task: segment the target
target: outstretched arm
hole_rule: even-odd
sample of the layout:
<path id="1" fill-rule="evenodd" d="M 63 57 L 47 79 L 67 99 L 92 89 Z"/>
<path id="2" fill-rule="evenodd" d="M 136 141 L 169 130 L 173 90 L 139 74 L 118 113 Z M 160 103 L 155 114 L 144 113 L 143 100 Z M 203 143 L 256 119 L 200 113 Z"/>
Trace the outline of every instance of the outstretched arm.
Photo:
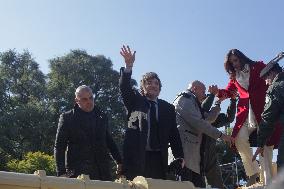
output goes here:
<path id="1" fill-rule="evenodd" d="M 214 126 L 218 128 L 221 127 L 225 126 L 233 122 L 235 117 L 236 111 L 236 101 L 237 103 L 236 97 L 234 94 L 233 96 L 230 100 L 230 104 L 228 108 L 227 109 L 227 114 L 222 113 L 218 115 L 218 116 L 215 122 L 214 121 Z M 223 99 L 219 99 L 217 102 L 220 100 L 222 100 Z"/>
<path id="2" fill-rule="evenodd" d="M 216 128 L 212 126 L 209 122 L 203 119 L 196 109 L 198 107 L 196 107 L 194 99 L 189 99 L 182 97 L 180 97 L 174 102 L 176 110 L 177 116 L 179 116 L 189 125 L 200 132 L 201 132 L 215 139 L 220 138 L 226 141 L 230 142 L 231 138 L 228 136 L 224 134 Z M 187 107 L 192 107 L 190 108 Z"/>
<path id="3" fill-rule="evenodd" d="M 218 92 L 217 96 L 220 98 L 221 97 L 231 98 L 232 97 L 237 94 L 237 88 L 235 84 L 236 81 L 231 79 L 228 84 L 226 88 L 227 89 L 219 89 Z"/>
<path id="4" fill-rule="evenodd" d="M 125 65 L 126 66 L 121 68 L 120 73 L 119 85 L 123 101 L 128 111 L 130 111 L 131 110 L 133 105 L 135 102 L 135 96 L 136 96 L 138 92 L 132 88 L 131 83 L 131 78 L 133 63 L 134 65 L 136 51 L 132 52 L 129 46 L 125 47 L 123 44 L 123 48 L 122 46 L 120 53 L 123 57 L 124 59 Z"/>
<path id="5" fill-rule="evenodd" d="M 212 85 L 210 86 L 209 86 L 208 90 L 209 94 L 206 98 L 201 104 L 201 108 L 204 110 L 202 111 L 209 112 L 209 110 L 210 110 L 213 103 L 215 97 L 218 93 L 219 89 L 218 89 L 217 85 Z"/>
<path id="6" fill-rule="evenodd" d="M 127 44 L 126 48 L 124 44 L 123 47 L 121 49 L 120 53 L 123 57 L 125 62 L 125 67 L 127 71 L 131 71 L 134 63 L 135 61 L 135 57 L 136 51 L 133 52 L 133 54 L 129 46 Z"/>

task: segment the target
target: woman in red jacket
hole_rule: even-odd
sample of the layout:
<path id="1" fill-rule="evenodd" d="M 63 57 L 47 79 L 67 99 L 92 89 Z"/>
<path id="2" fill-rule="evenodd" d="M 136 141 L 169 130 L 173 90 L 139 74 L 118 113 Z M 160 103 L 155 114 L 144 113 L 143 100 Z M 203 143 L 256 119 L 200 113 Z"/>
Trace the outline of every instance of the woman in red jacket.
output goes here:
<path id="1" fill-rule="evenodd" d="M 228 53 L 225 59 L 224 65 L 225 69 L 230 75 L 230 80 L 226 89 L 220 90 L 218 95 L 221 96 L 227 95 L 226 96 L 230 97 L 232 93 L 239 92 L 239 101 L 237 107 L 236 123 L 233 129 L 232 136 L 235 140 L 235 145 L 242 159 L 243 164 L 247 175 L 250 178 L 247 184 L 247 186 L 255 183 L 260 171 L 259 168 L 258 163 L 255 161 L 252 162 L 253 155 L 252 151 L 250 147 L 250 141 L 253 147 L 256 145 L 256 133 L 258 124 L 261 119 L 261 113 L 263 112 L 265 101 L 265 95 L 267 88 L 264 80 L 260 76 L 260 72 L 266 65 L 262 62 L 253 61 L 246 56 L 240 51 L 236 49 L 231 49 Z M 270 156 L 272 156 L 273 146 L 267 146 L 266 150 L 269 152 Z"/>

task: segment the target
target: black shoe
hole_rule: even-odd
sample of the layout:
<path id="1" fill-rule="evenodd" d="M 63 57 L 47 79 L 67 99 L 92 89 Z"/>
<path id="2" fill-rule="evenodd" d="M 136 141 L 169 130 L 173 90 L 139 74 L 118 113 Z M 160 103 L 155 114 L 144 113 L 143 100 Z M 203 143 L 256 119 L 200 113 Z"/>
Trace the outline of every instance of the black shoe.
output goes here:
<path id="1" fill-rule="evenodd" d="M 246 187 L 250 186 L 258 182 L 259 180 L 259 173 L 257 173 L 249 177 L 249 179 L 246 185 Z"/>

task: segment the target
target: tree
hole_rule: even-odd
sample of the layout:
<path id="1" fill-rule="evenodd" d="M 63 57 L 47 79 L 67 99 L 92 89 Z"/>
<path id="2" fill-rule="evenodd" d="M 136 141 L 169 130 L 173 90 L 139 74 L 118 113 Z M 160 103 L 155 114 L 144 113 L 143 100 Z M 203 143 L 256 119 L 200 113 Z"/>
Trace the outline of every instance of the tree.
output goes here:
<path id="1" fill-rule="evenodd" d="M 49 134 L 50 130 L 49 117 L 50 117 L 46 95 L 46 83 L 44 74 L 39 69 L 38 65 L 31 56 L 31 55 L 27 50 L 22 53 L 17 53 L 14 49 L 0 54 L 0 62 L 1 60 L 0 69 L 0 119 L 0 147 L 5 154 L 9 155 L 13 158 L 22 158 L 23 155 L 29 151 L 34 151 L 38 150 L 45 151 L 50 151 L 51 139 Z"/>
<path id="2" fill-rule="evenodd" d="M 54 122 L 57 122 L 60 113 L 73 108 L 75 95 L 74 94 L 76 88 L 81 85 L 87 85 L 92 88 L 94 95 L 95 105 L 100 107 L 108 116 L 109 120 L 109 127 L 117 142 L 121 142 L 125 124 L 125 111 L 120 94 L 118 82 L 119 78 L 119 73 L 112 68 L 112 61 L 101 55 L 95 56 L 89 55 L 86 51 L 80 50 L 71 50 L 70 53 L 64 56 L 55 58 L 50 60 L 50 66 L 51 70 L 48 76 L 48 98 L 52 105 L 52 108 L 55 113 Z"/>

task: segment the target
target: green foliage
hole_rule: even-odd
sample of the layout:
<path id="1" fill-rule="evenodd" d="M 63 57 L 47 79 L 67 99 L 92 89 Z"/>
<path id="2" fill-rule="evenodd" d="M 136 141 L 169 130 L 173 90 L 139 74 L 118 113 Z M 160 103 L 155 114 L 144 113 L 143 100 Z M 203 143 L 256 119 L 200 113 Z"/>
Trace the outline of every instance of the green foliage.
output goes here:
<path id="1" fill-rule="evenodd" d="M 33 59 L 28 51 L 25 51 L 21 54 L 16 53 L 13 49 L 8 51 L 0 54 L 1 66 L 0 64 L 1 81 L 2 89 L 6 90 L 5 96 L 10 97 L 9 100 L 13 100 L 13 105 L 17 105 L 17 102 L 22 102 L 26 103 L 30 99 L 36 99 L 40 100 L 45 94 L 45 77 L 43 73 L 39 70 L 39 66 Z"/>
<path id="2" fill-rule="evenodd" d="M 233 129 L 234 128 L 228 127 L 227 127 L 225 131 L 225 135 L 226 134 L 230 136 L 232 135 Z"/>
<path id="3" fill-rule="evenodd" d="M 55 175 L 55 162 L 53 156 L 48 155 L 42 152 L 28 152 L 24 157 L 24 159 L 23 160 L 13 159 L 8 162 L 7 165 L 8 170 L 11 171 L 25 173 L 32 174 L 37 170 L 45 170 L 47 175 Z"/>
<path id="4" fill-rule="evenodd" d="M 3 171 L 7 170 L 6 164 L 11 160 L 11 156 L 5 152 L 1 147 L 0 149 L 0 170 L 4 170 Z"/>
<path id="5" fill-rule="evenodd" d="M 52 152 L 53 141 L 53 137 L 51 137 L 52 129 L 50 126 L 49 117 L 51 117 L 47 101 L 46 78 L 43 73 L 39 69 L 38 65 L 27 50 L 22 53 L 17 53 L 13 50 L 8 51 L 0 54 L 0 93 L 1 97 L 0 104 L 2 104 L 0 107 L 0 147 L 13 158 L 17 158 L 21 159 L 24 154 L 30 151 L 35 151 L 39 150 L 48 152 Z"/>

